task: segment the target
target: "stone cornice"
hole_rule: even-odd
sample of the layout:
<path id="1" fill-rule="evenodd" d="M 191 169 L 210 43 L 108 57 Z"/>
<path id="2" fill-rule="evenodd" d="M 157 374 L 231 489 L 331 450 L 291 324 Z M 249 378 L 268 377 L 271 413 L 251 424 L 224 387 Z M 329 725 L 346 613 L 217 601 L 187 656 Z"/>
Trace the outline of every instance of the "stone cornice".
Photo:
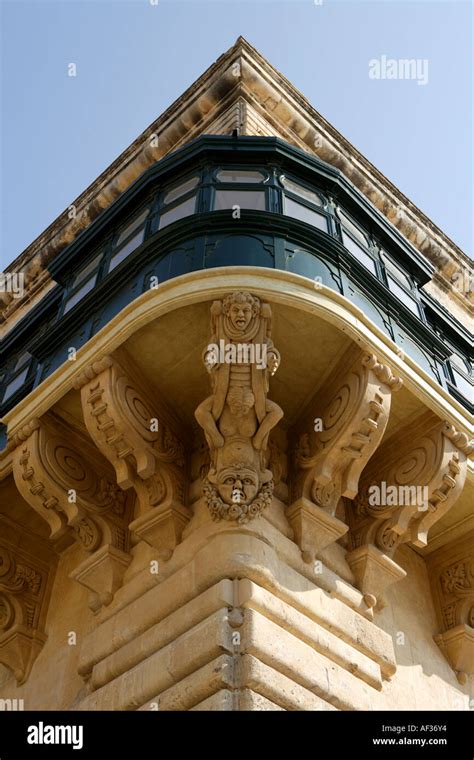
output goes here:
<path id="1" fill-rule="evenodd" d="M 250 45 L 240 37 L 233 47 L 219 58 L 201 77 L 152 124 L 72 203 L 76 209 L 76 219 L 69 219 L 67 210 L 37 238 L 6 270 L 25 272 L 26 290 L 24 299 L 10 301 L 4 310 L 4 318 L 12 317 L 32 292 L 45 287 L 49 280 L 44 273 L 46 265 L 105 209 L 113 203 L 150 165 L 197 136 L 206 132 L 233 104 L 246 102 L 265 125 L 288 141 L 339 168 L 353 183 L 437 269 L 436 278 L 440 287 L 447 290 L 462 308 L 469 309 L 470 296 L 460 275 L 469 271 L 473 264 L 465 254 L 316 111 L 310 105 L 303 96 Z M 242 118 L 242 134 L 262 133 L 246 118 Z M 153 135 L 159 135 L 158 146 L 154 147 L 149 140 Z"/>

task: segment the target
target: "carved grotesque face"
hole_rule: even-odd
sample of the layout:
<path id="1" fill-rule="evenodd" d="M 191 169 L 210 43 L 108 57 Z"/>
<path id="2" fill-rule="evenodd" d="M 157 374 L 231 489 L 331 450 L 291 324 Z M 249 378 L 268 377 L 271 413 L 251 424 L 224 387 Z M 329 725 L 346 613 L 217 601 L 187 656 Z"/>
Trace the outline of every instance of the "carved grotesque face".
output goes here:
<path id="1" fill-rule="evenodd" d="M 259 484 L 257 473 L 253 470 L 249 468 L 241 468 L 237 469 L 230 467 L 221 471 L 218 476 L 217 485 L 218 492 L 223 501 L 228 504 L 247 505 L 251 503 L 257 495 Z"/>
<path id="2" fill-rule="evenodd" d="M 229 317 L 232 324 L 235 329 L 244 332 L 249 325 L 253 315 L 253 312 L 251 304 L 247 302 L 239 303 L 238 301 L 231 304 L 229 311 Z"/>

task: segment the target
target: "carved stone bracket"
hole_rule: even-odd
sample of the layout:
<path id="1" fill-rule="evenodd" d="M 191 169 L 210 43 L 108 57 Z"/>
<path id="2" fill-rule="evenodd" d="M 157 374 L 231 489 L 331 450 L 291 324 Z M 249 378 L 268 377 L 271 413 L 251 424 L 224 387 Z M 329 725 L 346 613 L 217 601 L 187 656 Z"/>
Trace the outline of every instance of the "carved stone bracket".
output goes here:
<path id="1" fill-rule="evenodd" d="M 13 472 L 17 488 L 23 497 L 41 517 L 47 521 L 51 530 L 51 539 L 64 541 L 69 536 L 77 540 L 86 551 L 93 554 L 82 564 L 95 563 L 95 553 L 100 547 L 109 546 L 115 555 L 121 553 L 124 568 L 129 562 L 127 524 L 129 511 L 124 493 L 108 479 L 106 470 L 99 462 L 92 446 L 76 432 L 72 437 L 70 431 L 58 418 L 51 415 L 35 421 L 27 427 L 25 434 L 19 437 L 19 444 L 12 454 Z M 107 583 L 92 589 L 102 598 L 109 599 L 112 589 Z M 80 578 L 85 578 L 84 571 Z"/>
<path id="2" fill-rule="evenodd" d="M 32 539 L 22 540 L 20 549 L 20 535 L 15 535 L 10 527 L 2 524 L 0 543 L 0 662 L 12 671 L 19 685 L 24 683 L 28 677 L 34 662 L 47 638 L 44 630 L 50 582 L 54 572 L 54 559 L 48 557 L 44 547 L 35 545 Z"/>
<path id="3" fill-rule="evenodd" d="M 204 433 L 209 449 L 209 466 L 202 482 L 203 495 L 213 521 L 225 520 L 241 525 L 261 516 L 271 506 L 275 485 L 271 465 L 278 469 L 278 493 L 286 497 L 285 472 L 285 454 L 279 456 L 278 447 L 269 445 L 269 436 L 283 415 L 282 409 L 268 398 L 269 380 L 279 366 L 280 356 L 271 339 L 271 307 L 250 293 L 236 291 L 220 301 L 214 301 L 211 308 L 211 341 L 203 352 L 203 360 L 210 376 L 212 392 L 196 409 L 195 416 Z"/>
<path id="4" fill-rule="evenodd" d="M 428 531 L 453 505 L 463 489 L 467 468 L 467 457 L 473 449 L 464 434 L 457 433 L 449 423 L 441 421 L 429 414 L 423 416 L 415 426 L 394 436 L 381 447 L 364 472 L 359 493 L 355 502 L 356 506 L 352 529 L 354 545 L 359 546 L 365 543 L 372 543 L 391 556 L 401 543 L 410 543 L 420 547 L 426 546 Z"/>
<path id="5" fill-rule="evenodd" d="M 443 653 L 455 671 L 461 683 L 465 682 L 467 674 L 474 674 L 474 533 L 470 532 L 461 542 L 443 547 L 427 557 L 427 564 L 435 606 L 441 630 L 434 638 Z"/>
<path id="6" fill-rule="evenodd" d="M 462 491 L 467 470 L 467 456 L 471 450 L 466 436 L 458 433 L 447 423 L 439 420 L 429 413 L 422 416 L 415 425 L 395 435 L 382 445 L 372 459 L 363 473 L 359 492 L 355 500 L 353 509 L 349 511 L 353 551 L 347 555 L 347 560 L 351 566 L 358 562 L 360 568 L 360 554 L 365 553 L 367 565 L 374 564 L 372 570 L 366 570 L 364 577 L 365 588 L 376 596 L 381 594 L 389 585 L 397 580 L 390 559 L 401 544 L 410 543 L 419 547 L 426 547 L 428 532 L 432 525 L 450 509 Z M 379 555 L 369 550 L 369 546 L 377 547 L 386 558 L 388 564 L 392 570 L 384 575 L 385 583 L 382 588 Z M 399 578 L 404 576 L 403 570 L 399 568 Z M 378 596 L 380 608 L 383 600 Z M 355 575 L 361 580 L 360 572 Z"/>
<path id="7" fill-rule="evenodd" d="M 308 563 L 314 562 L 319 552 L 336 541 L 348 531 L 348 525 L 307 499 L 303 497 L 294 502 L 291 507 L 287 510 L 286 515 L 294 532 L 294 538 L 301 550 L 303 560 Z"/>
<path id="8" fill-rule="evenodd" d="M 123 489 L 134 488 L 138 496 L 139 514 L 129 527 L 131 531 L 156 549 L 162 559 L 168 559 L 179 542 L 184 524 L 190 519 L 191 514 L 185 506 L 184 447 L 151 402 L 149 393 L 123 367 L 115 357 L 105 357 L 88 367 L 76 380 L 75 387 L 80 388 L 84 418 L 89 433 L 98 448 L 114 467 L 118 484 Z"/>
<path id="9" fill-rule="evenodd" d="M 402 380 L 394 376 L 389 368 L 379 363 L 375 356 L 353 347 L 347 353 L 327 381 L 307 414 L 308 423 L 297 431 L 297 442 L 294 450 L 295 474 L 292 487 L 293 504 L 287 513 L 304 554 L 309 561 L 325 546 L 341 537 L 348 527 L 334 516 L 342 496 L 354 498 L 357 493 L 359 480 L 362 471 L 380 443 L 387 424 L 392 392 L 401 388 Z"/>

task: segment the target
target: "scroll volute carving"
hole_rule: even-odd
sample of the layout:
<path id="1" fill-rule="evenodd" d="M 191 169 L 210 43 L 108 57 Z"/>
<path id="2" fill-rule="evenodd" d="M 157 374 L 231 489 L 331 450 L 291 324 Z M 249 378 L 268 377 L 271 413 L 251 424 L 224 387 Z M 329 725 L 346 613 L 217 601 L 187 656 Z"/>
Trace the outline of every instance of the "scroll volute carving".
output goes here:
<path id="1" fill-rule="evenodd" d="M 167 425 L 159 418 L 145 392 L 130 376 L 117 360 L 109 356 L 91 365 L 76 381 L 75 386 L 80 389 L 85 422 L 90 435 L 100 450 L 114 466 L 118 485 L 126 489 L 134 486 L 136 475 L 144 481 L 156 473 L 160 463 L 169 464 L 175 463 L 179 467 L 184 464 L 183 447 Z"/>
<path id="2" fill-rule="evenodd" d="M 39 515 L 47 521 L 51 530 L 51 538 L 62 546 L 76 539 L 89 554 L 95 553 L 80 566 L 82 573 L 80 579 L 95 595 L 91 605 L 96 609 L 110 601 L 129 563 L 127 526 L 129 518 L 130 507 L 122 490 L 109 479 L 107 470 L 101 463 L 91 444 L 76 431 L 72 432 L 60 419 L 51 414 L 29 424 L 17 437 L 18 444 L 12 453 L 13 473 L 16 485 L 21 495 Z M 87 568 L 94 568 L 94 581 Z M 101 578 L 96 570 L 101 565 Z"/>
<path id="3" fill-rule="evenodd" d="M 347 525 L 334 516 L 342 495 L 352 499 L 356 494 L 361 473 L 380 443 L 388 421 L 392 392 L 401 388 L 402 380 L 394 376 L 389 368 L 379 363 L 376 357 L 353 346 L 348 351 L 328 379 L 319 393 L 309 412 L 305 414 L 307 421 L 297 430 L 294 451 L 295 473 L 292 484 L 293 503 L 287 513 L 306 561 L 312 561 L 318 552 L 347 532 Z"/>
<path id="4" fill-rule="evenodd" d="M 467 470 L 467 458 L 474 449 L 465 435 L 457 432 L 450 424 L 427 413 L 409 428 L 393 436 L 381 447 L 364 472 L 353 513 L 352 532 L 354 546 L 371 543 L 391 557 L 401 543 L 409 543 L 419 547 L 427 546 L 429 529 L 453 506 L 463 489 Z"/>
<path id="5" fill-rule="evenodd" d="M 467 467 L 467 457 L 472 450 L 466 435 L 456 432 L 449 423 L 441 421 L 429 412 L 408 428 L 393 436 L 382 445 L 363 473 L 359 492 L 350 513 L 352 551 L 345 556 L 355 575 L 357 583 L 364 593 L 373 595 L 377 599 L 379 608 L 384 605 L 383 596 L 386 588 L 406 575 L 405 571 L 392 560 L 397 547 L 404 543 L 420 547 L 426 546 L 430 529 L 453 505 L 463 489 Z"/>
<path id="6" fill-rule="evenodd" d="M 26 681 L 33 665 L 47 638 L 44 629 L 51 584 L 54 576 L 55 560 L 53 553 L 49 553 L 42 540 L 27 537 L 4 522 L 0 517 L 0 662 L 12 671 L 19 686 Z"/>
<path id="7" fill-rule="evenodd" d="M 270 433 L 284 414 L 280 407 L 268 398 L 269 378 L 278 368 L 280 357 L 271 339 L 271 310 L 269 304 L 261 302 L 259 298 L 247 292 L 233 292 L 221 301 L 215 301 L 211 308 L 211 339 L 203 354 L 203 361 L 210 376 L 212 392 L 196 409 L 195 416 L 205 435 L 209 450 L 210 464 L 203 486 L 205 499 L 213 521 L 225 520 L 243 524 L 259 516 L 271 504 L 274 487 L 273 475 L 269 467 L 270 454 L 268 441 Z"/>
<path id="8" fill-rule="evenodd" d="M 98 448 L 114 467 L 118 484 L 123 489 L 134 488 L 138 496 L 139 515 L 130 525 L 130 530 L 156 548 L 161 558 L 168 559 L 180 539 L 183 527 L 190 518 L 190 511 L 184 506 L 185 492 L 184 447 L 175 434 L 162 411 L 157 411 L 149 393 L 142 382 L 133 376 L 126 359 L 107 356 L 91 365 L 76 379 L 75 387 L 80 388 L 83 413 L 88 432 Z"/>
<path id="9" fill-rule="evenodd" d="M 474 532 L 471 532 L 453 545 L 443 547 L 427 557 L 426 562 L 431 584 L 433 598 L 438 619 L 440 632 L 433 637 L 457 674 L 458 680 L 463 684 L 466 680 L 466 674 L 474 674 Z"/>
<path id="10" fill-rule="evenodd" d="M 298 473 L 293 490 L 293 498 L 304 497 L 333 513 L 341 495 L 353 499 L 357 493 L 360 474 L 380 443 L 388 421 L 392 391 L 398 390 L 402 384 L 401 379 L 393 376 L 389 368 L 377 362 L 377 358 L 354 347 L 347 352 L 318 395 L 316 403 L 308 417 L 307 429 L 300 434 L 296 447 L 295 460 Z"/>

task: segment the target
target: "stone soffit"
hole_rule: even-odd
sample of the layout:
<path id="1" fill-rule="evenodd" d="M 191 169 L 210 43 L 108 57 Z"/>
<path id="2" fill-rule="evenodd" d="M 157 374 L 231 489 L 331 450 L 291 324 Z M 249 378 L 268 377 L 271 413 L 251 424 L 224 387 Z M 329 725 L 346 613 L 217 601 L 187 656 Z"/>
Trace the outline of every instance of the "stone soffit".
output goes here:
<path id="1" fill-rule="evenodd" d="M 239 37 L 234 46 L 225 53 L 119 156 L 73 203 L 77 211 L 76 219 L 69 219 L 66 209 L 7 269 L 11 271 L 24 270 L 26 281 L 26 299 L 29 303 L 49 282 L 44 268 L 60 251 L 70 243 L 106 208 L 110 205 L 152 164 L 202 134 L 230 134 L 236 127 L 242 135 L 277 136 L 336 167 L 360 190 L 437 269 L 436 281 L 440 288 L 453 296 L 459 308 L 469 308 L 469 296 L 457 289 L 458 273 L 469 268 L 471 262 L 460 249 L 420 211 L 311 106 L 306 99 L 243 38 Z M 14 319 L 14 311 L 23 311 L 19 298 L 6 312 Z M 157 146 L 150 140 L 155 134 L 159 137 Z"/>

